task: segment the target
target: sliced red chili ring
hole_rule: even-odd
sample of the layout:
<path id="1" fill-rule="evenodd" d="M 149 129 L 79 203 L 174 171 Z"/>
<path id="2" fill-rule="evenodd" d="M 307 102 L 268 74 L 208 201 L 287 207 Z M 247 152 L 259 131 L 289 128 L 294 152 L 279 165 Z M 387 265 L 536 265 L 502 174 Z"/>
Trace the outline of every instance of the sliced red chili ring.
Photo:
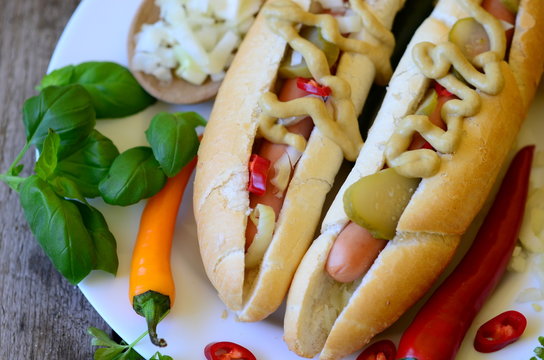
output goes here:
<path id="1" fill-rule="evenodd" d="M 483 324 L 477 331 L 474 341 L 474 348 L 478 351 L 484 353 L 489 353 L 499 350 L 512 343 L 518 340 L 523 333 L 527 325 L 527 321 L 524 315 L 516 311 L 511 310 L 500 314 Z"/>
<path id="2" fill-rule="evenodd" d="M 316 95 L 324 97 L 331 95 L 332 92 L 329 86 L 323 86 L 317 83 L 314 79 L 310 79 L 299 77 L 297 79 L 297 87 L 302 90 L 306 91 L 307 93 Z"/>
<path id="3" fill-rule="evenodd" d="M 266 188 L 268 173 L 270 166 L 270 161 L 267 159 L 256 154 L 252 154 L 250 158 L 249 165 L 249 180 L 248 191 L 257 195 L 262 195 L 266 192 Z"/>
<path id="4" fill-rule="evenodd" d="M 381 340 L 374 343 L 368 347 L 358 356 L 356 360 L 393 360 L 396 355 L 396 347 L 394 343 L 390 340 Z"/>
<path id="5" fill-rule="evenodd" d="M 249 350 L 242 346 L 232 342 L 225 342 L 219 342 L 211 343 L 206 346 L 204 350 L 204 354 L 207 360 L 256 360 L 256 357 Z"/>

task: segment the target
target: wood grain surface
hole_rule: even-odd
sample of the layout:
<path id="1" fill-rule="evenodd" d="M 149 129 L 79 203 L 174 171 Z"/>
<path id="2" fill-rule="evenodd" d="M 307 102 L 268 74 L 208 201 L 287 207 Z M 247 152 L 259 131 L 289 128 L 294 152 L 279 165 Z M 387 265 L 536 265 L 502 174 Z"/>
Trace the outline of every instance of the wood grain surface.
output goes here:
<path id="1" fill-rule="evenodd" d="M 94 351 L 86 331 L 87 327 L 94 326 L 112 332 L 76 287 L 72 286 L 57 273 L 32 236 L 24 218 L 17 195 L 2 183 L 0 187 L 0 353 L 2 359 L 21 360 L 45 359 L 52 360 L 69 360 L 92 359 Z M 21 110 L 24 99 L 36 95 L 35 87 L 45 73 L 53 50 L 64 27 L 80 0 L 0 0 L 0 172 L 5 172 L 25 142 Z M 33 160 L 31 151 L 24 161 L 25 168 L 31 168 Z"/>

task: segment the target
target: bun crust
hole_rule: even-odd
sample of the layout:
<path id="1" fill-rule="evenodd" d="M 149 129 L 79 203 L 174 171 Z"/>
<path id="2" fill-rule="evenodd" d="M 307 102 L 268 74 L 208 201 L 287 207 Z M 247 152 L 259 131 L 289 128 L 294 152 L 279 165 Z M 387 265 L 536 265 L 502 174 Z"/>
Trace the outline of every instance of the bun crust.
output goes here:
<path id="1" fill-rule="evenodd" d="M 238 318 L 243 321 L 255 321 L 263 319 L 279 307 L 286 294 L 297 266 L 312 241 L 322 210 L 326 195 L 330 190 L 343 159 L 341 148 L 315 128 L 297 165 L 285 196 L 284 203 L 276 224 L 272 240 L 259 267 L 248 271 L 244 269 L 245 228 L 250 211 L 247 184 L 249 175 L 247 168 L 258 126 L 257 120 L 260 113 L 258 101 L 262 94 L 273 89 L 276 79 L 276 74 L 286 46 L 285 41 L 270 31 L 262 12 L 248 33 L 221 86 L 200 146 L 195 182 L 194 205 L 201 254 L 208 277 L 229 309 L 237 311 Z M 376 75 L 374 64 L 364 55 L 352 53 L 343 53 L 337 68 L 337 75 L 348 81 L 351 87 L 351 97 L 356 109 L 360 112 Z M 395 14 L 405 4 L 403 0 L 384 0 L 367 2 L 384 25 L 390 28 Z M 310 0 L 297 0 L 302 9 L 309 9 Z M 363 32 L 361 39 L 371 42 L 375 41 Z"/>
<path id="2" fill-rule="evenodd" d="M 396 237 L 388 243 L 363 278 L 352 283 L 342 284 L 332 279 L 324 269 L 328 254 L 338 234 L 349 221 L 343 209 L 343 194 L 348 187 L 360 178 L 378 171 L 385 165 L 384 150 L 398 120 L 408 114 L 413 113 L 429 84 L 412 61 L 411 50 L 415 44 L 424 41 L 439 42 L 447 38 L 448 31 L 457 19 L 467 16 L 455 0 L 442 0 L 416 33 L 393 75 L 386 97 L 353 169 L 337 195 L 323 222 L 320 235 L 310 247 L 294 277 L 288 297 L 285 321 L 285 340 L 291 350 L 304 357 L 312 357 L 321 352 L 320 359 L 329 360 L 339 359 L 363 347 L 371 338 L 391 325 L 429 289 L 450 261 L 456 250 L 461 237 L 483 205 L 515 141 L 517 134 L 542 73 L 544 61 L 543 50 L 535 41 L 544 37 L 544 3 L 537 0 L 522 0 L 514 40 L 509 56 L 510 64 L 501 63 L 506 86 L 496 97 L 482 94 L 482 108 L 477 115 L 464 120 L 462 140 L 454 154 L 441 156 L 442 162 L 438 175 L 422 180 L 399 221 Z"/>

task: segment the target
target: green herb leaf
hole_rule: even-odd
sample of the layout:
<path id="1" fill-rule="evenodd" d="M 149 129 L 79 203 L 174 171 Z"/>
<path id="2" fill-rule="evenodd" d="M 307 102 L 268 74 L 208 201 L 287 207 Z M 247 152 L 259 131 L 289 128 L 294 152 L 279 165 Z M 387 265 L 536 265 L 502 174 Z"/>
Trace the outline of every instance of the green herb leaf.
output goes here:
<path id="1" fill-rule="evenodd" d="M 117 343 L 108 336 L 105 331 L 102 330 L 95 327 L 89 327 L 86 332 L 92 336 L 91 345 L 96 346 L 105 346 L 118 347 L 122 347 L 124 346 Z"/>
<path id="2" fill-rule="evenodd" d="M 136 113 L 144 109 L 155 102 L 156 100 L 145 91 L 126 68 L 118 64 L 111 62 L 87 62 L 74 66 L 68 66 L 54 71 L 44 77 L 41 84 L 38 88 L 43 89 L 53 85 L 60 86 L 77 83 L 83 85 L 90 95 L 95 109 L 97 118 L 115 118 L 128 116 Z"/>
<path id="3" fill-rule="evenodd" d="M 43 249 L 59 272 L 71 283 L 76 284 L 82 280 L 92 269 L 94 262 L 94 248 L 92 240 L 86 229 L 78 209 L 73 203 L 58 196 L 50 185 L 34 174 L 26 179 L 21 186 L 20 195 L 21 204 L 26 218 L 32 232 Z"/>
<path id="4" fill-rule="evenodd" d="M 95 130 L 92 131 L 82 148 L 60 161 L 57 166 L 57 175 L 67 178 L 75 182 L 83 195 L 88 198 L 93 198 L 100 195 L 98 187 L 99 182 L 106 176 L 110 167 L 114 160 L 119 154 L 118 150 L 111 140 Z"/>
<path id="5" fill-rule="evenodd" d="M 173 358 L 167 355 L 163 355 L 159 352 L 156 352 L 150 360 L 173 360 Z"/>
<path id="6" fill-rule="evenodd" d="M 60 143 L 60 136 L 50 129 L 49 132 L 44 141 L 43 148 L 35 165 L 34 171 L 38 176 L 44 180 L 47 180 L 54 172 L 57 166 L 57 154 L 59 149 Z"/>
<path id="7" fill-rule="evenodd" d="M 543 346 L 544 346 L 544 336 L 539 336 L 538 339 L 539 343 Z"/>
<path id="8" fill-rule="evenodd" d="M 161 169 L 159 164 L 153 155 L 151 148 L 147 147 L 135 147 L 120 154 L 114 161 L 110 168 L 107 176 L 99 184 L 99 189 L 102 197 L 108 204 L 125 206 L 133 204 L 143 199 L 154 195 L 163 187 L 166 181 L 166 176 Z"/>
<path id="9" fill-rule="evenodd" d="M 144 360 L 146 359 L 139 354 L 131 347 L 117 359 L 120 360 Z"/>
<path id="10" fill-rule="evenodd" d="M 68 178 L 60 176 L 56 176 L 49 179 L 48 182 L 55 192 L 58 195 L 62 198 L 67 199 L 76 200 L 85 204 L 87 201 L 84 196 L 75 182 Z"/>
<path id="11" fill-rule="evenodd" d="M 121 346 L 117 347 L 106 347 L 98 348 L 95 352 L 94 356 L 94 360 L 115 360 L 120 359 L 120 356 L 126 348 L 127 347 Z"/>
<path id="12" fill-rule="evenodd" d="M 95 262 L 93 269 L 99 269 L 115 275 L 118 268 L 118 262 L 116 241 L 109 229 L 106 221 L 103 215 L 96 209 L 89 204 L 74 202 L 79 210 L 86 228 L 91 237 L 94 246 Z"/>
<path id="13" fill-rule="evenodd" d="M 199 144 L 198 136 L 195 130 L 196 126 L 205 126 L 206 122 L 201 116 L 193 112 L 189 112 L 172 114 L 163 112 L 156 115 L 152 120 L 150 126 L 146 132 L 146 137 L 152 148 L 155 157 L 168 177 L 174 176 L 196 155 Z"/>
<path id="14" fill-rule="evenodd" d="M 59 159 L 79 148 L 95 126 L 95 113 L 89 96 L 86 90 L 80 85 L 72 85 L 65 87 L 47 87 L 40 94 L 25 101 L 23 108 L 23 119 L 28 143 L 35 144 L 40 151 L 50 128 L 60 136 Z"/>
<path id="15" fill-rule="evenodd" d="M 15 166 L 8 171 L 6 175 L 11 176 L 18 176 L 22 171 L 24 167 L 24 165 L 22 164 L 17 164 L 19 165 Z"/>

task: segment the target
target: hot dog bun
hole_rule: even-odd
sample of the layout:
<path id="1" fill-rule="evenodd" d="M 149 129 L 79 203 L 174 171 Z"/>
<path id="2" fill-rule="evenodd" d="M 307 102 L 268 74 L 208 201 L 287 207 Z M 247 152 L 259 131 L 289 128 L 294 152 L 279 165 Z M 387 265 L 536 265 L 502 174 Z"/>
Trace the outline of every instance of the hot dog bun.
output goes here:
<path id="1" fill-rule="evenodd" d="M 245 232 L 250 211 L 248 189 L 248 163 L 258 130 L 259 100 L 264 93 L 274 89 L 278 68 L 286 47 L 286 41 L 270 30 L 262 11 L 248 33 L 221 86 L 200 146 L 194 190 L 194 210 L 197 223 L 200 250 L 208 277 L 229 309 L 237 311 L 241 321 L 257 321 L 267 316 L 278 308 L 286 293 L 295 270 L 313 238 L 319 219 L 326 194 L 330 190 L 343 158 L 342 148 L 315 128 L 297 165 L 285 196 L 285 200 L 276 224 L 272 241 L 259 267 L 248 271 L 244 269 Z M 374 63 L 366 55 L 344 52 L 339 60 L 337 74 L 349 83 L 355 110 L 360 112 L 376 74 Z M 386 28 L 390 28 L 395 14 L 403 6 L 404 0 L 369 1 L 374 14 Z M 306 10 L 310 7 L 310 0 L 296 0 L 297 5 Z M 377 41 L 364 32 L 356 36 L 370 43 Z"/>
<path id="2" fill-rule="evenodd" d="M 305 255 L 294 277 L 288 297 L 285 321 L 285 339 L 290 349 L 302 356 L 312 357 L 321 352 L 320 359 L 327 360 L 339 359 L 363 347 L 371 338 L 391 325 L 429 289 L 451 259 L 463 234 L 481 208 L 512 146 L 543 71 L 544 58 L 542 48 L 536 44 L 544 35 L 544 4 L 538 0 L 522 0 L 517 18 L 513 42 L 507 62 L 500 63 L 506 84 L 497 96 L 482 94 L 482 108 L 477 115 L 464 119 L 462 140 L 454 154 L 442 156 L 441 168 L 436 175 L 423 179 L 399 221 L 395 238 L 390 241 L 361 280 L 345 284 L 337 283 L 325 270 L 325 262 L 336 237 L 349 220 L 344 211 L 342 197 L 348 187 L 362 177 L 379 171 L 385 165 L 385 145 L 391 136 L 399 119 L 414 112 L 429 83 L 412 60 L 412 48 L 422 41 L 438 42 L 447 40 L 449 30 L 457 19 L 469 16 L 455 0 L 442 0 L 416 33 L 393 76 L 385 99 L 355 165 L 324 219 L 320 235 Z"/>

